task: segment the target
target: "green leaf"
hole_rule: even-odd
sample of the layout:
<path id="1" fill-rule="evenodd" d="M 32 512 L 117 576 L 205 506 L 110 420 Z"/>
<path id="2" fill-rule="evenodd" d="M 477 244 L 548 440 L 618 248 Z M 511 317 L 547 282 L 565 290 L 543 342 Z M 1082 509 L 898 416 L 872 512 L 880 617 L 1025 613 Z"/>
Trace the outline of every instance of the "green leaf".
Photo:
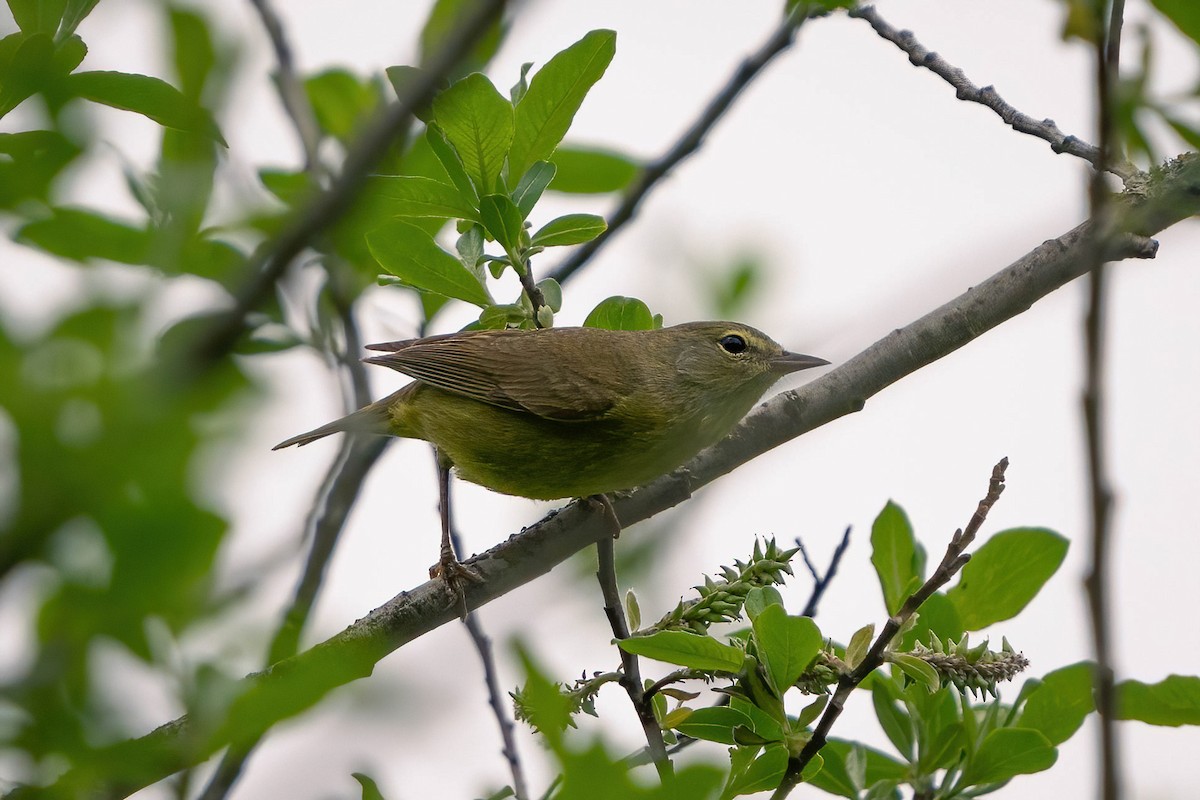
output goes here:
<path id="1" fill-rule="evenodd" d="M 491 304 L 492 300 L 485 286 L 456 258 L 442 249 L 427 232 L 408 223 L 398 220 L 369 232 L 366 237 L 368 246 L 372 254 L 383 268 L 415 288 L 453 297 L 483 307 Z"/>
<path id="2" fill-rule="evenodd" d="M 852 669 L 856 668 L 862 661 L 868 653 L 874 637 L 875 627 L 873 623 L 864 626 L 854 633 L 845 651 L 845 663 Z"/>
<path id="3" fill-rule="evenodd" d="M 709 636 L 677 631 L 660 631 L 649 636 L 629 638 L 617 641 L 617 645 L 626 652 L 693 669 L 737 673 L 741 668 L 746 656 L 739 648 L 724 644 Z"/>
<path id="4" fill-rule="evenodd" d="M 201 14 L 178 6 L 168 6 L 168 14 L 171 28 L 175 70 L 179 77 L 181 92 L 195 102 L 199 102 L 208 78 L 217 62 L 217 57 L 207 22 Z"/>
<path id="5" fill-rule="evenodd" d="M 1088 662 L 1080 662 L 1048 673 L 1028 696 L 1015 727 L 1038 730 L 1055 746 L 1070 738 L 1079 728 L 1087 716 L 1094 710 L 1093 685 L 1093 675 L 1094 665 Z"/>
<path id="6" fill-rule="evenodd" d="M 654 319 L 645 303 L 635 298 L 612 296 L 600 302 L 588 315 L 582 326 L 618 330 L 649 330 L 654 328 Z"/>
<path id="7" fill-rule="evenodd" d="M 536 287 L 542 292 L 545 303 L 554 313 L 561 311 L 562 303 L 562 291 L 561 286 L 554 278 L 545 278 L 537 283 Z"/>
<path id="8" fill-rule="evenodd" d="M 350 775 L 360 784 L 362 791 L 362 800 L 384 800 L 384 797 L 380 791 L 375 780 L 364 773 L 359 772 L 355 772 Z"/>
<path id="9" fill-rule="evenodd" d="M 615 53 L 616 32 L 609 30 L 591 31 L 577 42 L 554 56 L 533 76 L 528 90 L 517 105 L 515 113 L 515 133 L 509 153 L 509 182 L 513 186 L 534 162 L 549 159 L 566 133 L 586 94 L 605 72 Z"/>
<path id="10" fill-rule="evenodd" d="M 578 194 L 596 194 L 620 191 L 628 187 L 639 173 L 641 166 L 635 160 L 611 150 L 563 145 L 556 150 L 550 161 L 558 168 L 549 188 L 553 191 Z"/>
<path id="11" fill-rule="evenodd" d="M 304 88 L 320 128 L 326 133 L 345 143 L 349 143 L 357 133 L 361 124 L 380 103 L 379 91 L 373 83 L 364 81 L 344 69 L 329 69 L 304 80 Z"/>
<path id="12" fill-rule="evenodd" d="M 747 594 L 743 606 L 748 618 L 752 621 L 769 606 L 774 605 L 784 607 L 782 596 L 774 586 L 753 587 Z"/>
<path id="13" fill-rule="evenodd" d="M 1200 6 L 1193 0 L 1150 0 L 1155 8 L 1174 23 L 1183 34 L 1200 44 Z"/>
<path id="14" fill-rule="evenodd" d="M 93 9 L 99 0 L 67 0 L 66 6 L 59 32 L 59 39 L 73 34 L 79 24 Z"/>
<path id="15" fill-rule="evenodd" d="M 514 125 L 514 111 L 510 102 L 499 93 L 486 76 L 474 72 L 436 96 L 433 102 L 434 119 L 458 154 L 465 168 L 481 194 L 495 190 L 500 171 L 513 141 Z"/>
<path id="16" fill-rule="evenodd" d="M 1155 684 L 1148 684 L 1133 680 L 1121 681 L 1115 688 L 1115 718 L 1138 721 L 1161 726 L 1200 725 L 1200 677 L 1172 675 Z"/>
<path id="17" fill-rule="evenodd" d="M 893 653 L 889 656 L 889 660 L 902 670 L 907 676 L 915 682 L 923 685 L 928 692 L 936 692 L 940 687 L 940 677 L 934 668 L 918 657 L 903 653 Z"/>
<path id="18" fill-rule="evenodd" d="M 427 126 L 426 135 L 427 140 L 432 150 L 453 184 L 458 190 L 464 201 L 473 207 L 478 206 L 478 192 L 467 173 L 460 158 L 439 127 L 432 123 Z"/>
<path id="19" fill-rule="evenodd" d="M 420 33 L 420 64 L 427 65 L 445 45 L 446 37 L 454 32 L 465 16 L 475 11 L 474 0 L 436 0 Z M 497 19 L 466 53 L 461 54 L 451 78 L 480 70 L 493 58 L 499 47 L 505 31 L 502 15 L 497 15 Z"/>
<path id="20" fill-rule="evenodd" d="M 896 614 L 908 596 L 920 586 L 921 578 L 916 569 L 916 546 L 911 526 L 903 510 L 890 500 L 873 523 L 871 541 L 873 550 L 871 559 L 879 578 L 888 615 Z"/>
<path id="21" fill-rule="evenodd" d="M 820 631 L 811 618 L 788 615 L 782 606 L 770 605 L 753 620 L 753 636 L 757 645 L 759 658 L 763 661 L 769 681 L 778 696 L 782 696 L 796 681 L 820 651 L 823 640 Z"/>
<path id="22" fill-rule="evenodd" d="M 547 247 L 579 244 L 594 239 L 606 230 L 607 224 L 602 217 L 590 214 L 569 214 L 554 219 L 537 231 L 532 238 L 532 245 Z"/>
<path id="23" fill-rule="evenodd" d="M 0 117 L 6 114 L 54 79 L 54 48 L 50 35 L 43 33 L 28 34 L 15 33 L 0 39 Z"/>
<path id="24" fill-rule="evenodd" d="M 364 190 L 363 210 L 380 221 L 392 217 L 437 218 L 442 219 L 452 218 L 479 221 L 479 214 L 454 187 L 429 178 L 410 176 L 377 176 L 369 177 Z"/>
<path id="25" fill-rule="evenodd" d="M 1040 732 L 1022 728 L 999 728 L 989 733 L 964 770 L 962 781 L 964 785 L 976 786 L 1006 781 L 1017 775 L 1040 772 L 1054 765 L 1058 752 Z"/>
<path id="26" fill-rule="evenodd" d="M 108 71 L 72 73 L 66 80 L 67 90 L 72 95 L 116 108 L 140 114 L 166 127 L 207 136 L 225 146 L 226 144 L 210 114 L 202 107 L 169 84 L 157 78 L 136 74 Z"/>
<path id="27" fill-rule="evenodd" d="M 49 253 L 80 262 L 86 262 L 92 259 L 105 259 L 130 265 L 144 265 L 148 260 L 150 236 L 146 230 L 87 210 L 66 208 L 56 208 L 52 217 L 27 224 L 17 232 L 17 240 L 37 246 Z"/>
<path id="28" fill-rule="evenodd" d="M 714 706 L 698 709 L 683 723 L 674 727 L 679 733 L 699 739 L 730 745 L 735 744 L 734 731 L 739 726 L 753 729 L 752 722 L 748 716 L 735 708 Z"/>
<path id="29" fill-rule="evenodd" d="M 958 583 L 946 593 L 957 610 L 964 629 L 973 631 L 1015 616 L 1033 599 L 1044 584 L 1057 570 L 1065 557 L 1069 543 L 1065 537 L 1047 529 L 1021 528 L 996 533 L 974 553 L 963 569 Z"/>
<path id="30" fill-rule="evenodd" d="M 513 191 L 513 199 L 520 211 L 523 219 L 527 218 L 555 174 L 555 166 L 547 161 L 536 161 L 521 179 Z"/>
<path id="31" fill-rule="evenodd" d="M 8 0 L 8 5 L 13 17 L 21 31 L 27 33 L 43 33 L 54 36 L 57 31 L 66 6 L 66 0 Z"/>
<path id="32" fill-rule="evenodd" d="M 832 737 L 821 751 L 824 760 L 824 766 L 821 772 L 808 781 L 813 786 L 829 793 L 848 798 L 858 798 L 860 791 L 881 781 L 903 779 L 908 771 L 907 765 L 876 749 Z M 847 762 L 856 751 L 859 758 L 865 761 L 865 769 L 861 774 L 863 786 L 857 786 L 858 781 L 848 771 Z"/>
<path id="33" fill-rule="evenodd" d="M 884 732 L 895 747 L 906 759 L 912 760 L 914 751 L 914 734 L 912 720 L 905 708 L 897 703 L 897 698 L 892 694 L 895 684 L 890 680 L 879 680 L 874 682 L 871 688 L 873 705 L 877 719 Z"/>
<path id="34" fill-rule="evenodd" d="M 771 790 L 778 786 L 787 768 L 788 758 L 787 748 L 780 744 L 774 744 L 766 747 L 762 754 L 749 765 L 746 770 L 732 780 L 730 786 L 722 796 L 724 798 Z"/>
<path id="35" fill-rule="evenodd" d="M 484 226 L 492 237 L 503 246 L 508 253 L 514 256 L 519 252 L 524 228 L 524 222 L 520 212 L 509 197 L 499 194 L 490 194 L 480 199 L 480 216 Z"/>

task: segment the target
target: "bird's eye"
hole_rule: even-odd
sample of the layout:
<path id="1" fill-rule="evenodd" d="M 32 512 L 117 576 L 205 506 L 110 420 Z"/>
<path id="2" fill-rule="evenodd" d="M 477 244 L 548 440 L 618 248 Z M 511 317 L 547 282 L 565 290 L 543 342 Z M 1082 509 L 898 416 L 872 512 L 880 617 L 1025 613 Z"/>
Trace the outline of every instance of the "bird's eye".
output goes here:
<path id="1" fill-rule="evenodd" d="M 719 344 L 726 352 L 736 355 L 745 352 L 747 348 L 747 344 L 744 338 L 740 336 L 731 334 L 723 337 L 719 340 Z"/>

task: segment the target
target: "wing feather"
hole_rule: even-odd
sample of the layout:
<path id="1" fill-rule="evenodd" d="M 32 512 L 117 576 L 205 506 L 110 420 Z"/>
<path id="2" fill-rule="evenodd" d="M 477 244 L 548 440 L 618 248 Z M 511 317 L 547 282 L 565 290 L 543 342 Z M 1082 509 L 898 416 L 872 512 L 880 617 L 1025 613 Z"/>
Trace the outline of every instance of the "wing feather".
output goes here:
<path id="1" fill-rule="evenodd" d="M 640 382 L 628 373 L 629 365 L 621 363 L 615 344 L 621 332 L 576 328 L 557 328 L 537 331 L 503 330 L 469 331 L 426 338 L 368 345 L 369 349 L 388 353 L 365 361 L 387 366 L 425 383 L 493 405 L 562 421 L 578 421 L 601 418 Z"/>

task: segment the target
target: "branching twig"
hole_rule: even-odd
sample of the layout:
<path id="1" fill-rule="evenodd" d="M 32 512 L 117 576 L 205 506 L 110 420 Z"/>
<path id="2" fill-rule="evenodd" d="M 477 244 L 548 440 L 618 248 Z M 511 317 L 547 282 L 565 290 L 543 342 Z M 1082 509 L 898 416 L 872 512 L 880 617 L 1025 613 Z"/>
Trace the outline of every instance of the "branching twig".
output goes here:
<path id="1" fill-rule="evenodd" d="M 707 135 L 728 110 L 738 96 L 772 59 L 791 45 L 800 26 L 806 18 L 808 12 L 804 4 L 800 4 L 779 25 L 756 51 L 743 60 L 721 90 L 710 100 L 698 118 L 668 151 L 642 168 L 636 180 L 626 191 L 619 205 L 608 218 L 606 230 L 596 238 L 574 250 L 571 256 L 556 268 L 549 276 L 561 282 L 565 281 L 586 263 L 627 223 L 633 219 L 642 201 L 652 188 L 681 162 L 699 149 Z"/>
<path id="2" fill-rule="evenodd" d="M 971 557 L 964 551 L 973 542 L 989 511 L 1004 489 L 1004 478 L 1009 459 L 1003 458 L 993 469 L 987 494 L 979 503 L 966 528 L 955 531 L 941 562 L 927 581 L 907 599 L 897 613 L 888 619 L 863 660 L 851 673 L 842 675 L 835 691 L 813 732 L 812 737 L 797 756 L 789 759 L 787 770 L 779 786 L 772 795 L 772 800 L 784 799 L 798 783 L 805 767 L 825 744 L 831 727 L 840 715 L 851 692 L 872 672 L 884 663 L 885 652 L 898 632 L 928 598 L 950 580 Z"/>
<path id="3" fill-rule="evenodd" d="M 620 683 L 625 689 L 634 707 L 646 737 L 649 752 L 661 779 L 666 783 L 673 777 L 671 763 L 667 755 L 661 731 L 650 704 L 646 702 L 637 656 L 619 649 L 623 675 Z M 604 601 L 604 609 L 616 640 L 628 639 L 630 633 L 621 601 L 615 570 L 614 539 L 609 535 L 597 542 L 598 569 L 597 577 L 600 584 Z"/>
<path id="4" fill-rule="evenodd" d="M 262 303 L 294 258 L 349 209 L 360 187 L 375 164 L 395 139 L 410 123 L 416 110 L 428 103 L 441 83 L 497 19 L 506 5 L 505 0 L 479 0 L 445 38 L 443 46 L 407 86 L 399 102 L 386 106 L 367 125 L 348 153 L 340 173 L 332 179 L 328 188 L 316 195 L 298 211 L 278 235 L 258 251 L 246 266 L 250 277 L 235 295 L 233 308 L 220 316 L 196 340 L 191 357 L 178 360 L 187 366 L 190 374 L 176 376 L 184 378 L 200 372 L 231 350 L 244 330 L 246 315 Z"/>
<path id="5" fill-rule="evenodd" d="M 935 52 L 928 51 L 909 30 L 897 31 L 881 18 L 873 6 L 868 5 L 849 10 L 849 16 L 865 19 L 881 37 L 891 42 L 907 54 L 912 65 L 929 69 L 954 87 L 959 99 L 980 104 L 992 110 L 1007 124 L 1018 132 L 1034 136 L 1048 142 L 1055 153 L 1064 153 L 1084 159 L 1098 169 L 1106 169 L 1119 177 L 1128 185 L 1131 179 L 1143 175 L 1136 167 L 1128 162 L 1102 159 L 1100 149 L 1071 135 L 1064 134 L 1051 119 L 1037 120 L 1017 110 L 1003 99 L 991 85 L 980 88 L 973 84 L 962 70 L 950 64 Z"/>
<path id="6" fill-rule="evenodd" d="M 1028 309 L 1033 303 L 1090 269 L 1084 246 L 1091 237 L 1092 223 L 1085 223 L 1056 239 L 1047 241 L 1005 269 L 913 323 L 892 332 L 845 363 L 799 389 L 778 394 L 746 418 L 728 438 L 700 454 L 682 469 L 616 498 L 613 506 L 626 527 L 685 501 L 692 492 L 775 447 L 842 416 L 861 410 L 869 398 L 912 372 L 951 353 L 991 329 Z M 443 581 L 431 581 L 398 596 L 323 643 L 260 674 L 248 676 L 223 728 L 212 730 L 187 717 L 167 723 L 148 735 L 103 749 L 94 758 L 126 768 L 113 770 L 102 785 L 85 767 L 66 771 L 56 782 L 54 791 L 85 790 L 90 797 L 120 797 L 208 757 L 236 731 L 240 737 L 309 708 L 335 687 L 370 674 L 377 661 L 416 638 L 457 618 L 457 610 L 446 605 Z M 583 548 L 612 535 L 611 524 L 578 503 L 553 514 L 471 561 L 483 579 L 466 588 L 466 606 L 476 608 L 538 577 Z M 1109 229 L 1136 233 L 1113 233 L 1104 237 L 1106 258 L 1153 257 L 1157 243 L 1144 238 L 1200 211 L 1200 157 L 1190 156 L 1174 160 L 1146 186 L 1145 194 L 1120 205 L 1123 212 Z"/>
<path id="7" fill-rule="evenodd" d="M 1108 570 L 1111 533 L 1112 496 L 1105 460 L 1104 424 L 1105 304 L 1107 268 L 1103 251 L 1096 246 L 1091 254 L 1093 266 L 1088 279 L 1089 304 L 1084 326 L 1086 376 L 1083 403 L 1092 518 L 1091 565 L 1085 584 L 1089 605 L 1096 664 L 1094 680 L 1100 739 L 1100 787 L 1102 800 L 1117 800 L 1120 795 L 1119 751 L 1113 719 L 1114 686 L 1109 625 Z M 1091 214 L 1095 220 L 1109 217 L 1112 203 L 1103 175 L 1104 167 L 1114 158 L 1116 132 L 1114 122 L 1124 1 L 1113 0 L 1107 26 L 1103 19 L 1103 4 L 1097 6 L 1096 30 L 1108 32 L 1095 38 L 1095 59 L 1100 163 L 1091 177 L 1089 194 Z"/>
<path id="8" fill-rule="evenodd" d="M 795 540 L 805 563 L 814 580 L 814 584 L 809 598 L 801 615 L 812 618 L 816 616 L 818 605 L 829 584 L 835 576 L 841 560 L 849 546 L 851 529 L 848 525 L 840 542 L 836 548 L 824 574 L 820 576 L 798 536 Z"/>

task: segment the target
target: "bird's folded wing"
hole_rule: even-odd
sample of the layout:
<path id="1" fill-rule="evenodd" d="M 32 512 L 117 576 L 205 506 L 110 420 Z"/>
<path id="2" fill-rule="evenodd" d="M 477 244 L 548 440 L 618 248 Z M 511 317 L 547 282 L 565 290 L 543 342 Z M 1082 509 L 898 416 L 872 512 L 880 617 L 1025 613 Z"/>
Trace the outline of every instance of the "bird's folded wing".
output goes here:
<path id="1" fill-rule="evenodd" d="M 577 364 L 575 369 L 565 368 L 559 350 L 571 344 L 558 335 L 547 336 L 528 332 L 485 330 L 368 345 L 368 349 L 388 352 L 384 355 L 367 358 L 366 362 L 389 367 L 435 387 L 497 406 L 562 421 L 585 421 L 603 417 L 620 398 L 610 371 L 590 359 L 588 364 Z M 600 362 L 609 360 L 600 354 Z"/>

